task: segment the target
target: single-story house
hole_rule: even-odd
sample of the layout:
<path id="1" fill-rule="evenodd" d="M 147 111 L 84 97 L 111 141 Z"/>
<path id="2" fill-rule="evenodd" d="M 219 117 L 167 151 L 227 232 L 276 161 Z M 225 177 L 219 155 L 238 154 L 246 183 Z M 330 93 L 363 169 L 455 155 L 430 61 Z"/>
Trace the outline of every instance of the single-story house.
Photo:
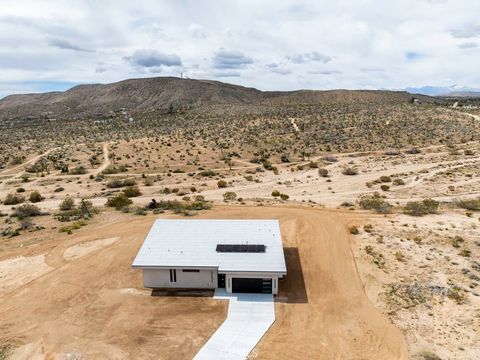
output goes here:
<path id="1" fill-rule="evenodd" d="M 144 286 L 150 288 L 205 289 L 225 288 L 227 293 L 243 292 L 250 293 L 278 293 L 278 280 L 287 274 L 279 224 L 278 220 L 231 220 L 189 219 L 177 220 L 157 219 L 153 225 L 131 266 L 135 269 L 142 269 Z"/>

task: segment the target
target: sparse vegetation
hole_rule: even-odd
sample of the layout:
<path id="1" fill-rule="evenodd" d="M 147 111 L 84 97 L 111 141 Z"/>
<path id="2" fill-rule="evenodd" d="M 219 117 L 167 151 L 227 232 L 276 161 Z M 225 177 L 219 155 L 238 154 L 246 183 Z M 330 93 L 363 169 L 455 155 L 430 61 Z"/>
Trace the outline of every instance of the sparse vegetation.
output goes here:
<path id="1" fill-rule="evenodd" d="M 429 214 L 436 214 L 440 203 L 432 199 L 425 199 L 421 201 L 411 201 L 406 204 L 404 210 L 406 214 L 414 216 L 423 216 Z"/>

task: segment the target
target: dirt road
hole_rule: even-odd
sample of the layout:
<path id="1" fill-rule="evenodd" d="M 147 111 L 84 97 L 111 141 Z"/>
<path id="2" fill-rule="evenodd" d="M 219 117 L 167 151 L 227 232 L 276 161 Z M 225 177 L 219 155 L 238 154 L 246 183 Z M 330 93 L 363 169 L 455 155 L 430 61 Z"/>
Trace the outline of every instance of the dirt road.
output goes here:
<path id="1" fill-rule="evenodd" d="M 140 272 L 131 270 L 130 265 L 155 216 L 135 217 L 115 212 L 100 214 L 92 224 L 70 236 L 54 233 L 36 246 L 28 249 L 18 248 L 2 253 L 2 260 L 17 256 L 33 256 L 45 254 L 45 262 L 52 270 L 0 296 L 0 341 L 12 343 L 17 347 L 15 358 L 48 358 L 58 355 L 78 354 L 90 358 L 113 358 L 190 359 L 225 318 L 226 304 L 207 297 L 150 296 L 150 291 L 143 289 Z M 407 359 L 406 346 L 403 335 L 388 319 L 372 306 L 365 294 L 351 251 L 346 226 L 349 221 L 360 221 L 363 215 L 342 213 L 335 211 L 292 208 L 241 207 L 219 207 L 198 216 L 204 218 L 275 218 L 280 219 L 287 261 L 288 277 L 281 282 L 276 305 L 276 322 L 254 351 L 258 359 Z M 65 257 L 66 250 L 92 240 L 115 238 L 119 239 L 79 257 Z M 36 271 L 27 266 L 21 271 Z"/>

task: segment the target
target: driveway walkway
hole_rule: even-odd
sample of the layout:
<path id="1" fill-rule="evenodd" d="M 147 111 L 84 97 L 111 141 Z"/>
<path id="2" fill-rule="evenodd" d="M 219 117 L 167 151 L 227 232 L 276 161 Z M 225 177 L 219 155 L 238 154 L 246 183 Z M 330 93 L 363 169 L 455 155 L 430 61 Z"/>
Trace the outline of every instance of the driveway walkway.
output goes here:
<path id="1" fill-rule="evenodd" d="M 227 318 L 207 342 L 200 350 L 193 360 L 245 360 L 258 342 L 268 330 L 275 320 L 275 316 L 273 295 L 269 294 L 226 294 L 224 290 L 217 289 L 213 298 L 220 299 L 229 299 L 229 305 Z"/>

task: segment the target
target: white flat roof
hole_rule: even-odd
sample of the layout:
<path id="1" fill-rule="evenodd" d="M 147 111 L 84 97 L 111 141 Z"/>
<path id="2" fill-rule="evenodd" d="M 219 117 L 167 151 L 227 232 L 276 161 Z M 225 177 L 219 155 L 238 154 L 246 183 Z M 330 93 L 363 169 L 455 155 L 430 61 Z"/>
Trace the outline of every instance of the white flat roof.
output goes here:
<path id="1" fill-rule="evenodd" d="M 286 268 L 279 224 L 278 220 L 228 220 L 192 219 L 173 220 L 157 219 L 154 223 L 138 253 L 132 265 L 135 268 L 159 268 L 170 267 L 197 268 L 201 267 L 210 268 L 218 268 L 218 272 L 269 272 L 286 274 Z M 266 245 L 265 253 L 233 253 L 217 252 L 215 247 L 219 244 L 245 244 Z"/>

